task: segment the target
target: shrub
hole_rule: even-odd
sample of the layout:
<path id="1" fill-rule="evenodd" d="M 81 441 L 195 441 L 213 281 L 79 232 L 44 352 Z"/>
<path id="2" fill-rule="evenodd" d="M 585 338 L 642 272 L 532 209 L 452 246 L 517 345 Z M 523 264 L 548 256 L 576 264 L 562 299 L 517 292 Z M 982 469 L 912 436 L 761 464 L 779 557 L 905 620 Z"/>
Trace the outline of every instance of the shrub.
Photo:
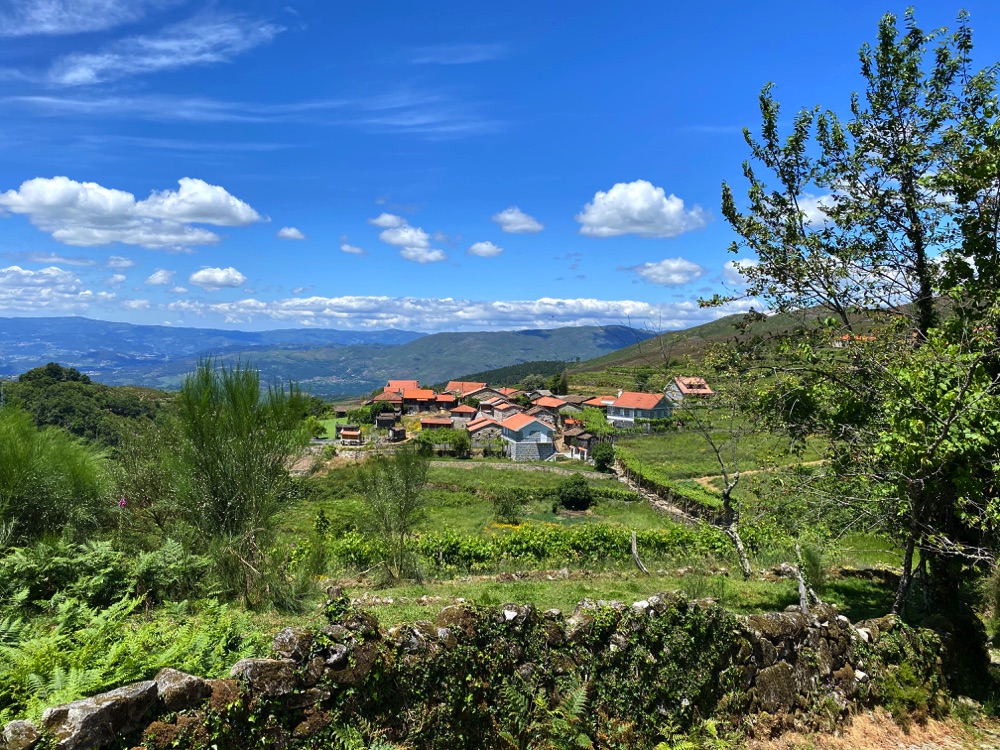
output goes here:
<path id="1" fill-rule="evenodd" d="M 557 489 L 557 495 L 562 506 L 569 510 L 588 510 L 593 501 L 593 492 L 590 485 L 584 477 L 578 474 L 564 480 Z"/>
<path id="2" fill-rule="evenodd" d="M 599 472 L 607 472 L 613 464 L 615 459 L 615 451 L 613 446 L 607 442 L 598 442 L 591 451 L 591 456 L 594 461 L 595 467 Z"/>
<path id="3" fill-rule="evenodd" d="M 520 488 L 510 487 L 498 487 L 488 492 L 488 497 L 493 507 L 495 519 L 503 523 L 514 524 L 519 524 L 525 512 L 530 493 Z"/>

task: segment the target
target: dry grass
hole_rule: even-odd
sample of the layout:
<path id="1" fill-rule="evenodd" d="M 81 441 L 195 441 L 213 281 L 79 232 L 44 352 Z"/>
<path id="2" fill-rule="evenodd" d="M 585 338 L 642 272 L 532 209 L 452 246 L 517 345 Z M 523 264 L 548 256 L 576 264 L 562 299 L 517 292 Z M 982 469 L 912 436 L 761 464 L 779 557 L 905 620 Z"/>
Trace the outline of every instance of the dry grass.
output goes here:
<path id="1" fill-rule="evenodd" d="M 859 715 L 837 735 L 787 733 L 776 739 L 762 741 L 756 740 L 748 742 L 746 750 L 1000 750 L 1000 723 L 981 721 L 974 727 L 951 718 L 945 721 L 928 720 L 924 725 L 913 725 L 908 732 L 898 726 L 887 712 L 879 709 L 874 712 Z"/>

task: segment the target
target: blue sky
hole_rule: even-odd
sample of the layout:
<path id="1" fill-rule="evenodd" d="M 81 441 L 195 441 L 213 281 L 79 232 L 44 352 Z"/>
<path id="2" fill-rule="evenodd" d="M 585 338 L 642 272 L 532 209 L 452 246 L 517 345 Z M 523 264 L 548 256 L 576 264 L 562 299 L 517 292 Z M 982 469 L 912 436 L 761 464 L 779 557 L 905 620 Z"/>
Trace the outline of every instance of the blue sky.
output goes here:
<path id="1" fill-rule="evenodd" d="M 758 126 L 757 94 L 771 80 L 787 115 L 814 103 L 843 112 L 861 82 L 856 52 L 886 10 L 901 14 L 906 4 L 769 2 L 473 3 L 187 2 L 183 0 L 0 0 L 0 316 L 68 314 L 130 322 L 254 329 L 306 326 L 459 330 L 627 322 L 656 329 L 689 327 L 724 313 L 699 309 L 696 300 L 739 282 L 726 249 L 734 237 L 718 211 L 723 179 L 742 192 L 741 163 L 748 154 L 740 129 Z M 992 2 L 926 3 L 916 9 L 921 27 L 953 26 L 960 6 L 971 10 L 978 65 L 1000 61 L 1000 9 Z"/>

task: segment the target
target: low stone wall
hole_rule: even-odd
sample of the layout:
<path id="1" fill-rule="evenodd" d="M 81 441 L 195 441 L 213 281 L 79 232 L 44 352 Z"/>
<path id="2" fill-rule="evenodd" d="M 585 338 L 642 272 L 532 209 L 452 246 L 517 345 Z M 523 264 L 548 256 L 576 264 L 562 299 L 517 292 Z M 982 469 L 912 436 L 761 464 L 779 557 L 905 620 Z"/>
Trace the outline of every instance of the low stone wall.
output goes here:
<path id="1" fill-rule="evenodd" d="M 584 600 L 568 618 L 556 610 L 540 613 L 530 606 L 510 604 L 499 607 L 450 606 L 435 619 L 381 630 L 373 616 L 340 599 L 327 603 L 328 626 L 315 631 L 287 628 L 274 639 L 275 659 L 245 659 L 233 666 L 229 680 L 206 680 L 167 669 L 149 680 L 46 711 L 39 725 L 15 721 L 3 728 L 0 750 L 24 750 L 38 744 L 68 750 L 110 746 L 256 748 L 367 746 L 376 738 L 414 748 L 519 747 L 590 741 L 594 747 L 649 748 L 669 732 L 691 728 L 710 717 L 757 734 L 830 726 L 855 708 L 880 701 L 904 664 L 907 681 L 933 697 L 942 691 L 940 645 L 933 633 L 912 630 L 893 617 L 853 625 L 831 607 L 818 607 L 808 615 L 794 612 L 738 617 L 707 601 L 692 601 L 676 594 L 660 594 L 632 604 Z"/>

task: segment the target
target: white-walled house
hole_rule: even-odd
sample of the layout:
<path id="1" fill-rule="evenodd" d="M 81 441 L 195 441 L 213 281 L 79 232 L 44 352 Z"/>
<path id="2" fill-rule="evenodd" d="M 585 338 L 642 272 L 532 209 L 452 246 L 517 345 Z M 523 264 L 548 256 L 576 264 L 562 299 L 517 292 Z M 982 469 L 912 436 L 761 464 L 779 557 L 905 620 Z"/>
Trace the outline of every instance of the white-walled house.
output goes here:
<path id="1" fill-rule="evenodd" d="M 666 387 L 665 394 L 668 399 L 675 404 L 682 403 L 685 398 L 709 398 L 714 395 L 714 391 L 710 388 L 703 377 L 680 376 L 673 379 Z"/>
<path id="2" fill-rule="evenodd" d="M 618 396 L 607 408 L 607 421 L 617 427 L 629 427 L 634 426 L 636 420 L 664 419 L 671 415 L 671 405 L 664 395 L 623 391 Z"/>
<path id="3" fill-rule="evenodd" d="M 542 421 L 521 412 L 507 419 L 501 423 L 503 438 L 507 455 L 514 461 L 545 460 L 554 454 L 555 450 L 554 439 L 554 428 Z"/>

